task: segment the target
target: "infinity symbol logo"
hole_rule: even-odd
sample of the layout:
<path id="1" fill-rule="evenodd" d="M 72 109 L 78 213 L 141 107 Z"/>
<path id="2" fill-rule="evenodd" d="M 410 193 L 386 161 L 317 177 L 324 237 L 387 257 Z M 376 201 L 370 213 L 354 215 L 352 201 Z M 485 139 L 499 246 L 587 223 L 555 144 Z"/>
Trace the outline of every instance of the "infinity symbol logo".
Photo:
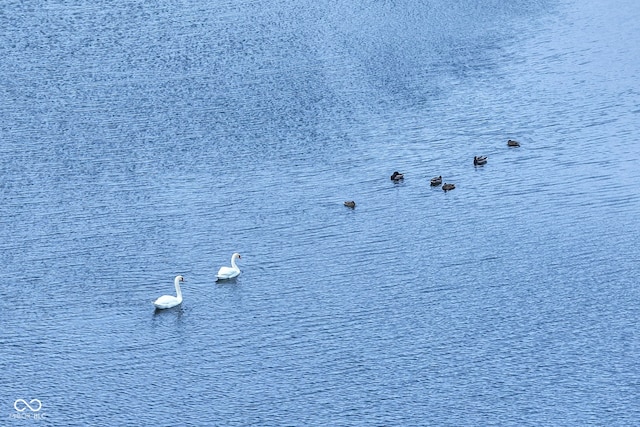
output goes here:
<path id="1" fill-rule="evenodd" d="M 33 412 L 37 412 L 41 410 L 42 406 L 41 401 L 37 399 L 33 399 L 29 402 L 23 399 L 17 399 L 14 403 L 14 408 L 19 412 L 24 412 L 28 408 Z"/>

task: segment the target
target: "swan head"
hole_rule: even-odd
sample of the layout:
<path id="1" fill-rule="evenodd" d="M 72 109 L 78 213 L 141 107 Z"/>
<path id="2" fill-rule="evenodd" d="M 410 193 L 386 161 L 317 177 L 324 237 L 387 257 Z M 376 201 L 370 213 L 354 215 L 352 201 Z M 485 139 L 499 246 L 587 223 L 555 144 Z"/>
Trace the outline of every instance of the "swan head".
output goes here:
<path id="1" fill-rule="evenodd" d="M 175 281 L 178 282 L 183 282 L 185 281 L 183 276 L 181 275 L 179 275 L 175 277 Z"/>
<path id="2" fill-rule="evenodd" d="M 233 259 L 241 259 L 241 255 L 240 254 L 236 252 L 237 253 L 233 253 L 232 258 Z"/>

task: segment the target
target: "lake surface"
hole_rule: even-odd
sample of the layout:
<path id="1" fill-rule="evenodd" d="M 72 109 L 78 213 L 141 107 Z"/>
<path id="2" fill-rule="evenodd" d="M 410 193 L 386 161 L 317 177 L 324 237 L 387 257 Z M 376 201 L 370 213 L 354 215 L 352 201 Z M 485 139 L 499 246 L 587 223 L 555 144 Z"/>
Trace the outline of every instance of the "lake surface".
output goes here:
<path id="1" fill-rule="evenodd" d="M 0 268 L 5 283 L 0 288 L 0 425 L 104 426 L 447 426 L 637 425 L 640 415 L 640 244 L 640 85 L 640 3 L 634 0 L 317 1 L 144 1 L 5 2 L 0 13 Z M 173 291 L 173 278 L 185 275 L 181 307 L 155 312 L 152 300 Z M 238 251 L 242 275 L 228 283 L 215 283 L 215 273 Z M 428 184 L 437 175 L 457 187 L 448 193 Z M 474 168 L 473 156 L 488 155 L 488 164 Z M 389 178 L 394 169 L 406 174 L 396 185 Z M 509 138 L 522 142 L 520 148 L 507 148 Z M 342 206 L 345 200 L 356 200 L 355 210 Z"/>

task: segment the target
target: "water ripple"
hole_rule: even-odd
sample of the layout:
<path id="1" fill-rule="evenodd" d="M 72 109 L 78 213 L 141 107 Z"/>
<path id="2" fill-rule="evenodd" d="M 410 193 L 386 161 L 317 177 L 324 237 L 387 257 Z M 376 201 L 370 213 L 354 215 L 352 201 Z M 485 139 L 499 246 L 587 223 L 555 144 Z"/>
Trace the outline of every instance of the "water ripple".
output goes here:
<path id="1" fill-rule="evenodd" d="M 598 0 L 583 2 L 519 1 L 508 4 L 467 0 L 460 3 L 333 3 L 276 2 L 268 7 L 248 2 L 135 5 L 120 2 L 34 6 L 12 2 L 0 19 L 2 143 L 0 147 L 0 262 L 7 283 L 0 290 L 3 381 L 0 390 L 7 407 L 19 397 L 40 399 L 51 425 L 341 425 L 632 424 L 639 414 L 633 401 L 639 347 L 634 327 L 637 319 L 638 231 L 634 225 L 640 206 L 637 131 L 637 45 L 638 6 L 626 0 L 604 9 Z M 151 301 L 172 291 L 175 274 L 186 275 L 182 307 L 156 312 Z M 236 251 L 242 254 L 238 279 L 215 283 L 215 273 Z M 440 175 L 457 188 L 449 192 L 429 186 L 429 178 Z M 405 181 L 395 184 L 388 178 L 395 169 L 405 173 Z M 488 164 L 474 168 L 474 155 L 487 155 Z M 520 140 L 521 148 L 506 147 L 508 138 Z M 356 200 L 356 209 L 343 207 L 344 200 Z"/>

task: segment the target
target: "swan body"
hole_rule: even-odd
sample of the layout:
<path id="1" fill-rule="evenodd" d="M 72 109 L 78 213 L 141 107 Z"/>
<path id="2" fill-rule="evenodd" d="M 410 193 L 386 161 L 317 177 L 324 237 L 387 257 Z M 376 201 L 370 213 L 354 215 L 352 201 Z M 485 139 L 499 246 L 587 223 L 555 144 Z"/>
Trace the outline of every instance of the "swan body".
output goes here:
<path id="1" fill-rule="evenodd" d="M 519 147 L 520 145 L 521 144 L 517 141 L 509 139 L 507 142 L 507 145 L 510 147 Z"/>
<path id="2" fill-rule="evenodd" d="M 442 184 L 442 176 L 437 176 L 439 177 L 435 177 L 430 180 L 430 185 L 433 186 L 438 186 Z"/>
<path id="3" fill-rule="evenodd" d="M 451 190 L 455 189 L 455 185 L 450 183 L 445 183 L 442 187 L 442 188 L 445 192 Z"/>
<path id="4" fill-rule="evenodd" d="M 485 156 L 474 156 L 474 165 L 483 165 L 487 163 L 487 157 Z"/>
<path id="5" fill-rule="evenodd" d="M 183 300 L 183 299 L 179 283 L 184 281 L 183 276 L 179 275 L 174 278 L 174 284 L 176 291 L 177 296 L 169 295 L 164 295 L 155 300 L 154 303 L 155 307 L 159 309 L 165 309 L 174 307 L 180 304 Z"/>
<path id="6" fill-rule="evenodd" d="M 390 178 L 391 180 L 396 182 L 404 179 L 404 175 L 403 174 L 398 172 L 399 171 L 394 171 Z"/>
<path id="7" fill-rule="evenodd" d="M 224 266 L 220 268 L 216 276 L 217 280 L 230 279 L 236 277 L 240 274 L 240 270 L 236 264 L 236 259 L 241 259 L 241 255 L 238 253 L 234 253 L 231 258 L 231 267 Z"/>

